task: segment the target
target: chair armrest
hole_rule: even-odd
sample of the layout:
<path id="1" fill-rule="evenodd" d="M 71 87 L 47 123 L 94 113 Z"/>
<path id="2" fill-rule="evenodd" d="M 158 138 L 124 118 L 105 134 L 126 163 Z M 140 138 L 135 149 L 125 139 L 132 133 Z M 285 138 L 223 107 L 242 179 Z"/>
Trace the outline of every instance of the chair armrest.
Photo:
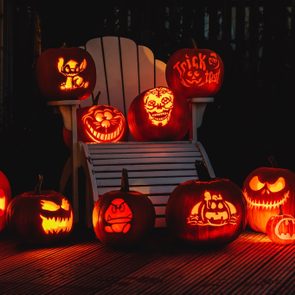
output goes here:
<path id="1" fill-rule="evenodd" d="M 188 100 L 191 102 L 192 108 L 192 140 L 193 142 L 197 142 L 198 141 L 197 136 L 197 129 L 201 126 L 205 109 L 207 105 L 207 103 L 214 102 L 214 97 L 195 97 Z"/>

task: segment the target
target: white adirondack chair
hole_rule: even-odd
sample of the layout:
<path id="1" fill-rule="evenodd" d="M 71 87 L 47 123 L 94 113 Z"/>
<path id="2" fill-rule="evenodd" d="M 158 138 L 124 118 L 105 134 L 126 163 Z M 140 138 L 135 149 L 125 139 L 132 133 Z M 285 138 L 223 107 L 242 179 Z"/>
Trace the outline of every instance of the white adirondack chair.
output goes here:
<path id="1" fill-rule="evenodd" d="M 191 98 L 192 108 L 192 139 L 188 141 L 166 142 L 135 142 L 131 137 L 125 142 L 103 144 L 77 142 L 76 125 L 76 108 L 81 103 L 81 107 L 93 104 L 91 98 L 84 101 L 65 101 L 51 102 L 50 105 L 58 106 L 63 117 L 65 128 L 72 130 L 73 144 L 71 160 L 67 162 L 63 171 L 60 184 L 60 190 L 63 191 L 70 176 L 72 173 L 73 204 L 76 220 L 78 221 L 79 207 L 79 198 L 84 198 L 86 202 L 88 222 L 91 226 L 91 215 L 93 202 L 97 200 L 101 194 L 111 190 L 119 190 L 122 167 L 128 170 L 130 189 L 139 191 L 148 195 L 154 205 L 156 213 L 156 227 L 166 227 L 165 210 L 170 193 L 180 183 L 187 180 L 198 178 L 195 167 L 196 159 L 203 159 L 211 177 L 215 176 L 212 166 L 205 150 L 197 136 L 197 128 L 201 126 L 203 116 L 207 103 L 215 101 L 213 97 Z M 93 95 L 96 96 L 100 91 L 99 104 L 107 104 L 118 107 L 127 118 L 128 109 L 133 99 L 144 90 L 158 86 L 167 86 L 165 75 L 165 63 L 155 58 L 153 52 L 147 47 L 140 45 L 129 39 L 115 36 L 108 36 L 91 39 L 86 43 L 85 48 L 92 56 L 96 64 L 97 80 Z M 78 196 L 78 168 L 81 164 L 84 168 L 87 178 L 87 195 Z"/>

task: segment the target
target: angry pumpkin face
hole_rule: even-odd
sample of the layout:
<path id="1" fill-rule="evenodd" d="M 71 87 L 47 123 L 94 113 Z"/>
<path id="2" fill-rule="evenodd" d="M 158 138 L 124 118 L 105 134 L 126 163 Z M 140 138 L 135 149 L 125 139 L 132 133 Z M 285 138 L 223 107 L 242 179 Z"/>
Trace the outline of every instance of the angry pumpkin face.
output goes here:
<path id="1" fill-rule="evenodd" d="M 124 137 L 126 129 L 126 121 L 124 115 L 116 108 L 112 106 L 108 105 L 96 105 L 89 107 L 81 108 L 77 110 L 78 128 L 78 136 L 80 140 L 88 142 L 106 143 L 107 142 L 116 142 L 120 140 Z"/>
<path id="2" fill-rule="evenodd" d="M 266 226 L 267 222 L 270 217 L 278 214 L 280 206 L 282 206 L 283 211 L 287 214 L 295 215 L 295 174 L 289 170 L 281 168 L 267 167 L 260 167 L 251 172 L 244 181 L 243 188 L 243 192 L 247 203 L 248 221 L 251 228 L 256 231 L 266 233 Z"/>

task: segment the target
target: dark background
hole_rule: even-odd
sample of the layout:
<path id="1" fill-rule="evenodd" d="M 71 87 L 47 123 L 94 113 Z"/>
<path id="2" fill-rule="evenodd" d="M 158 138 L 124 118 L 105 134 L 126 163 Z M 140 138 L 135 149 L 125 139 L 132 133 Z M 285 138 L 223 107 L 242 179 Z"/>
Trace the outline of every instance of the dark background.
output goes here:
<path id="1" fill-rule="evenodd" d="M 209 48 L 217 52 L 224 60 L 225 72 L 223 86 L 215 97 L 215 102 L 207 107 L 202 126 L 199 130 L 199 139 L 205 147 L 217 176 L 230 178 L 241 186 L 246 175 L 258 166 L 269 165 L 268 159 L 270 155 L 274 156 L 278 165 L 295 171 L 294 142 L 294 133 L 295 33 L 295 1 L 208 1 L 202 0 L 192 1 L 117 1 L 109 0 L 102 5 L 101 1 L 85 0 L 80 2 L 63 0 L 63 1 L 4 0 L 4 65 L 3 98 L 0 102 L 0 132 L 1 144 L 0 169 L 7 175 L 11 183 L 14 195 L 33 188 L 38 172 L 45 176 L 45 187 L 57 190 L 62 168 L 69 154 L 62 140 L 62 119 L 39 93 L 36 83 L 34 73 L 35 62 L 40 52 L 48 48 L 61 46 L 64 42 L 69 46 L 81 46 L 90 38 L 106 35 L 117 35 L 131 38 L 138 43 L 150 47 L 158 58 L 166 62 L 171 54 L 176 50 L 185 47 L 192 47 L 192 37 L 200 48 Z"/>

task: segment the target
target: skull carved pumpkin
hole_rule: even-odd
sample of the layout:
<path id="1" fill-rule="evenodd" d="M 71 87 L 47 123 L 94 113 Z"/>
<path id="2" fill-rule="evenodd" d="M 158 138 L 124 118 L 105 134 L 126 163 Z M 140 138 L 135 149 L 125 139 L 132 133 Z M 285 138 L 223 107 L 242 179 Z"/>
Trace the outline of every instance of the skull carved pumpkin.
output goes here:
<path id="1" fill-rule="evenodd" d="M 37 83 L 42 94 L 45 97 L 49 100 L 65 100 L 78 99 L 82 100 L 88 98 L 91 94 L 94 88 L 96 81 L 96 71 L 94 62 L 90 54 L 84 49 L 77 47 L 62 47 L 60 48 L 50 48 L 41 53 L 37 61 L 36 68 Z"/>
<path id="2" fill-rule="evenodd" d="M 187 102 L 174 94 L 172 90 L 167 87 L 157 87 L 155 88 L 149 89 L 138 95 L 132 102 L 128 111 L 127 119 L 130 131 L 133 137 L 137 140 L 180 140 L 185 136 L 189 129 L 191 120 L 190 115 L 189 106 Z"/>
<path id="3" fill-rule="evenodd" d="M 60 193 L 52 190 L 42 190 L 39 183 L 35 191 L 25 192 L 13 198 L 9 204 L 7 211 L 7 219 L 8 225 L 12 231 L 16 233 L 19 239 L 23 242 L 43 243 L 44 242 L 48 243 L 62 240 L 72 232 L 73 224 L 73 212 L 72 207 L 68 199 Z"/>
<path id="4" fill-rule="evenodd" d="M 279 214 L 271 217 L 268 221 L 266 225 L 266 232 L 269 238 L 274 242 L 278 244 L 284 245 L 294 243 L 295 241 L 295 219 L 292 215 L 286 214 L 284 214 L 282 210 L 282 206 L 280 206 L 280 210 Z"/>
<path id="5" fill-rule="evenodd" d="M 178 50 L 172 54 L 168 60 L 166 68 L 166 77 L 167 83 L 171 89 L 177 93 L 181 93 L 184 97 L 188 98 L 204 96 L 211 96 L 217 93 L 222 85 L 224 70 L 223 62 L 217 53 L 209 49 L 188 48 L 184 48 Z"/>
<path id="6" fill-rule="evenodd" d="M 155 211 L 152 203 L 148 197 L 137 191 L 130 191 L 129 188 L 127 170 L 123 169 L 122 174 L 121 189 L 107 192 L 99 197 L 94 206 L 92 216 L 92 222 L 95 234 L 98 239 L 107 246 L 116 247 L 132 247 L 142 242 L 144 238 L 146 238 L 149 232 L 153 229 L 155 220 Z"/>
<path id="7" fill-rule="evenodd" d="M 228 179 L 224 178 L 206 179 L 201 177 L 199 173 L 199 179 L 191 180 L 181 183 L 173 190 L 168 201 L 166 211 L 166 217 L 167 225 L 173 235 L 177 238 L 190 244 L 199 245 L 205 244 L 210 245 L 218 245 L 228 243 L 237 238 L 244 228 L 246 223 L 246 206 L 242 192 L 238 186 Z"/>
<path id="8" fill-rule="evenodd" d="M 7 207 L 11 199 L 11 187 L 8 179 L 5 174 L 1 171 L 0 172 L 0 232 L 5 228 L 6 224 L 6 219 L 5 215 L 6 213 Z"/>
<path id="9" fill-rule="evenodd" d="M 295 173 L 287 169 L 275 167 L 259 167 L 251 172 L 244 181 L 243 187 L 243 191 L 247 204 L 247 217 L 249 226 L 255 231 L 266 233 L 266 225 L 270 217 L 279 214 L 280 206 L 285 214 L 295 215 Z"/>

